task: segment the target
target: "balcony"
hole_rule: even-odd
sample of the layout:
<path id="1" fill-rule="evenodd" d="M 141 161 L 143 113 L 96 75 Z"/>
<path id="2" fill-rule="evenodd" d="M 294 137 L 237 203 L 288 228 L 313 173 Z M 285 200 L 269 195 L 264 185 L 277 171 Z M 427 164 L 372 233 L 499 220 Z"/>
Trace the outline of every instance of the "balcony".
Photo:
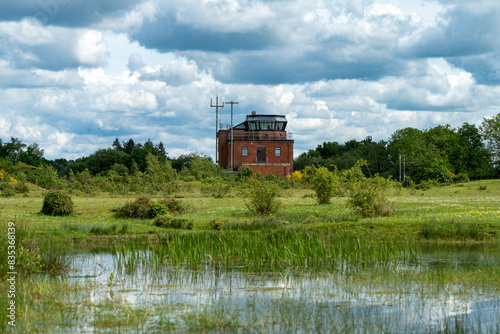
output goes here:
<path id="1" fill-rule="evenodd" d="M 293 140 L 293 136 L 291 132 L 287 132 L 286 135 L 280 136 L 274 136 L 254 134 L 236 135 L 233 136 L 233 140 L 236 141 L 278 141 L 289 140 Z M 230 140 L 230 136 L 228 136 L 227 140 L 229 141 Z"/>

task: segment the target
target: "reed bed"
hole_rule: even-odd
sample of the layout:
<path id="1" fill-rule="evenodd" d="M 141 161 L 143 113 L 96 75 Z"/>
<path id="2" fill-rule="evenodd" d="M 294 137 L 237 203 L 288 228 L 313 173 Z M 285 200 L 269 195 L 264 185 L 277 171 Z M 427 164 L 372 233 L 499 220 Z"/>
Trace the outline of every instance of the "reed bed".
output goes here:
<path id="1" fill-rule="evenodd" d="M 346 236 L 325 236 L 311 231 L 286 229 L 273 231 L 246 232 L 226 231 L 191 233 L 172 233 L 161 237 L 157 243 L 151 243 L 146 247 L 136 242 L 128 240 L 115 245 L 113 251 L 118 267 L 125 271 L 133 271 L 139 266 L 155 270 L 160 266 L 183 267 L 195 270 L 208 265 L 227 268 L 247 268 L 251 270 L 276 270 L 295 267 L 305 270 L 338 270 L 347 274 L 356 269 L 370 266 L 393 267 L 403 263 L 416 262 L 420 259 L 415 240 L 410 239 L 378 238 Z"/>

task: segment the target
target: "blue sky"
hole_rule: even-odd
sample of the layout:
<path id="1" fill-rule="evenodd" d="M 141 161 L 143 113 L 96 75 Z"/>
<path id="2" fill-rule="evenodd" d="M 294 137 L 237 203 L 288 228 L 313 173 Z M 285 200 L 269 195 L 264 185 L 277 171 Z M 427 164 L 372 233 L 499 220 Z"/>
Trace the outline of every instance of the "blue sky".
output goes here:
<path id="1" fill-rule="evenodd" d="M 235 123 L 239 123 L 253 110 L 265 114 L 286 114 L 295 140 L 295 156 L 325 141 L 344 142 L 353 139 L 361 140 L 371 135 L 375 140 L 387 140 L 394 131 L 407 127 L 425 129 L 441 124 L 456 127 L 466 122 L 478 125 L 485 119 L 500 113 L 500 2 L 491 0 L 341 0 L 337 1 L 305 0 L 181 0 L 177 1 L 143 0 L 23 0 L 0 2 L 0 138 L 6 141 L 15 136 L 27 143 L 38 142 L 48 159 L 64 158 L 71 159 L 89 155 L 99 148 L 109 147 L 114 139 L 163 142 L 170 156 L 192 152 L 213 155 L 215 143 L 215 110 L 208 106 L 217 93 L 223 101 L 239 101 L 235 108 Z M 223 110 L 223 122 L 228 123 L 230 107 Z"/>

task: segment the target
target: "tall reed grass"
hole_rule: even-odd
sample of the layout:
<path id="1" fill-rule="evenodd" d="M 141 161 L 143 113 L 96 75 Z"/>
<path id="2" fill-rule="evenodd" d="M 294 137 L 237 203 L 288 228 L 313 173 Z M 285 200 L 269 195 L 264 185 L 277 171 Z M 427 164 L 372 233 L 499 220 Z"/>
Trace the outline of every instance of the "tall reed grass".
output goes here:
<path id="1" fill-rule="evenodd" d="M 132 272 L 139 265 L 156 270 L 160 266 L 184 267 L 195 269 L 209 265 L 228 268 L 235 267 L 264 270 L 276 270 L 293 267 L 312 270 L 333 269 L 348 273 L 358 268 L 369 266 L 378 266 L 389 267 L 412 261 L 418 261 L 419 257 L 415 241 L 410 239 L 398 240 L 392 238 L 376 239 L 367 237 L 337 236 L 326 237 L 316 233 L 303 230 L 277 230 L 250 231 L 242 233 L 235 231 L 224 231 L 192 233 L 173 233 L 161 236 L 157 244 L 149 244 L 146 248 L 131 240 L 115 245 L 113 252 L 119 268 Z"/>

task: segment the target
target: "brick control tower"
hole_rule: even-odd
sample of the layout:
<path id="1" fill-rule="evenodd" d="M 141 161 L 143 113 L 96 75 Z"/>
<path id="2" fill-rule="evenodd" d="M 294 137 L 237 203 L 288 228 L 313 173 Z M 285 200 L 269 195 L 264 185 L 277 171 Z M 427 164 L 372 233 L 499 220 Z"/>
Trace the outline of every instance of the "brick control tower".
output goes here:
<path id="1" fill-rule="evenodd" d="M 231 126 L 227 129 L 218 131 L 218 142 L 219 166 L 232 171 L 237 171 L 243 166 L 247 166 L 253 170 L 265 175 L 273 173 L 283 177 L 289 175 L 293 172 L 293 140 L 291 134 L 286 132 L 287 121 L 285 116 L 281 115 L 259 115 L 254 112 L 250 115 L 247 115 L 245 121 L 233 127 L 231 139 Z M 233 156 L 231 160 L 231 152 L 233 152 Z M 233 144 L 233 150 L 230 149 Z"/>

